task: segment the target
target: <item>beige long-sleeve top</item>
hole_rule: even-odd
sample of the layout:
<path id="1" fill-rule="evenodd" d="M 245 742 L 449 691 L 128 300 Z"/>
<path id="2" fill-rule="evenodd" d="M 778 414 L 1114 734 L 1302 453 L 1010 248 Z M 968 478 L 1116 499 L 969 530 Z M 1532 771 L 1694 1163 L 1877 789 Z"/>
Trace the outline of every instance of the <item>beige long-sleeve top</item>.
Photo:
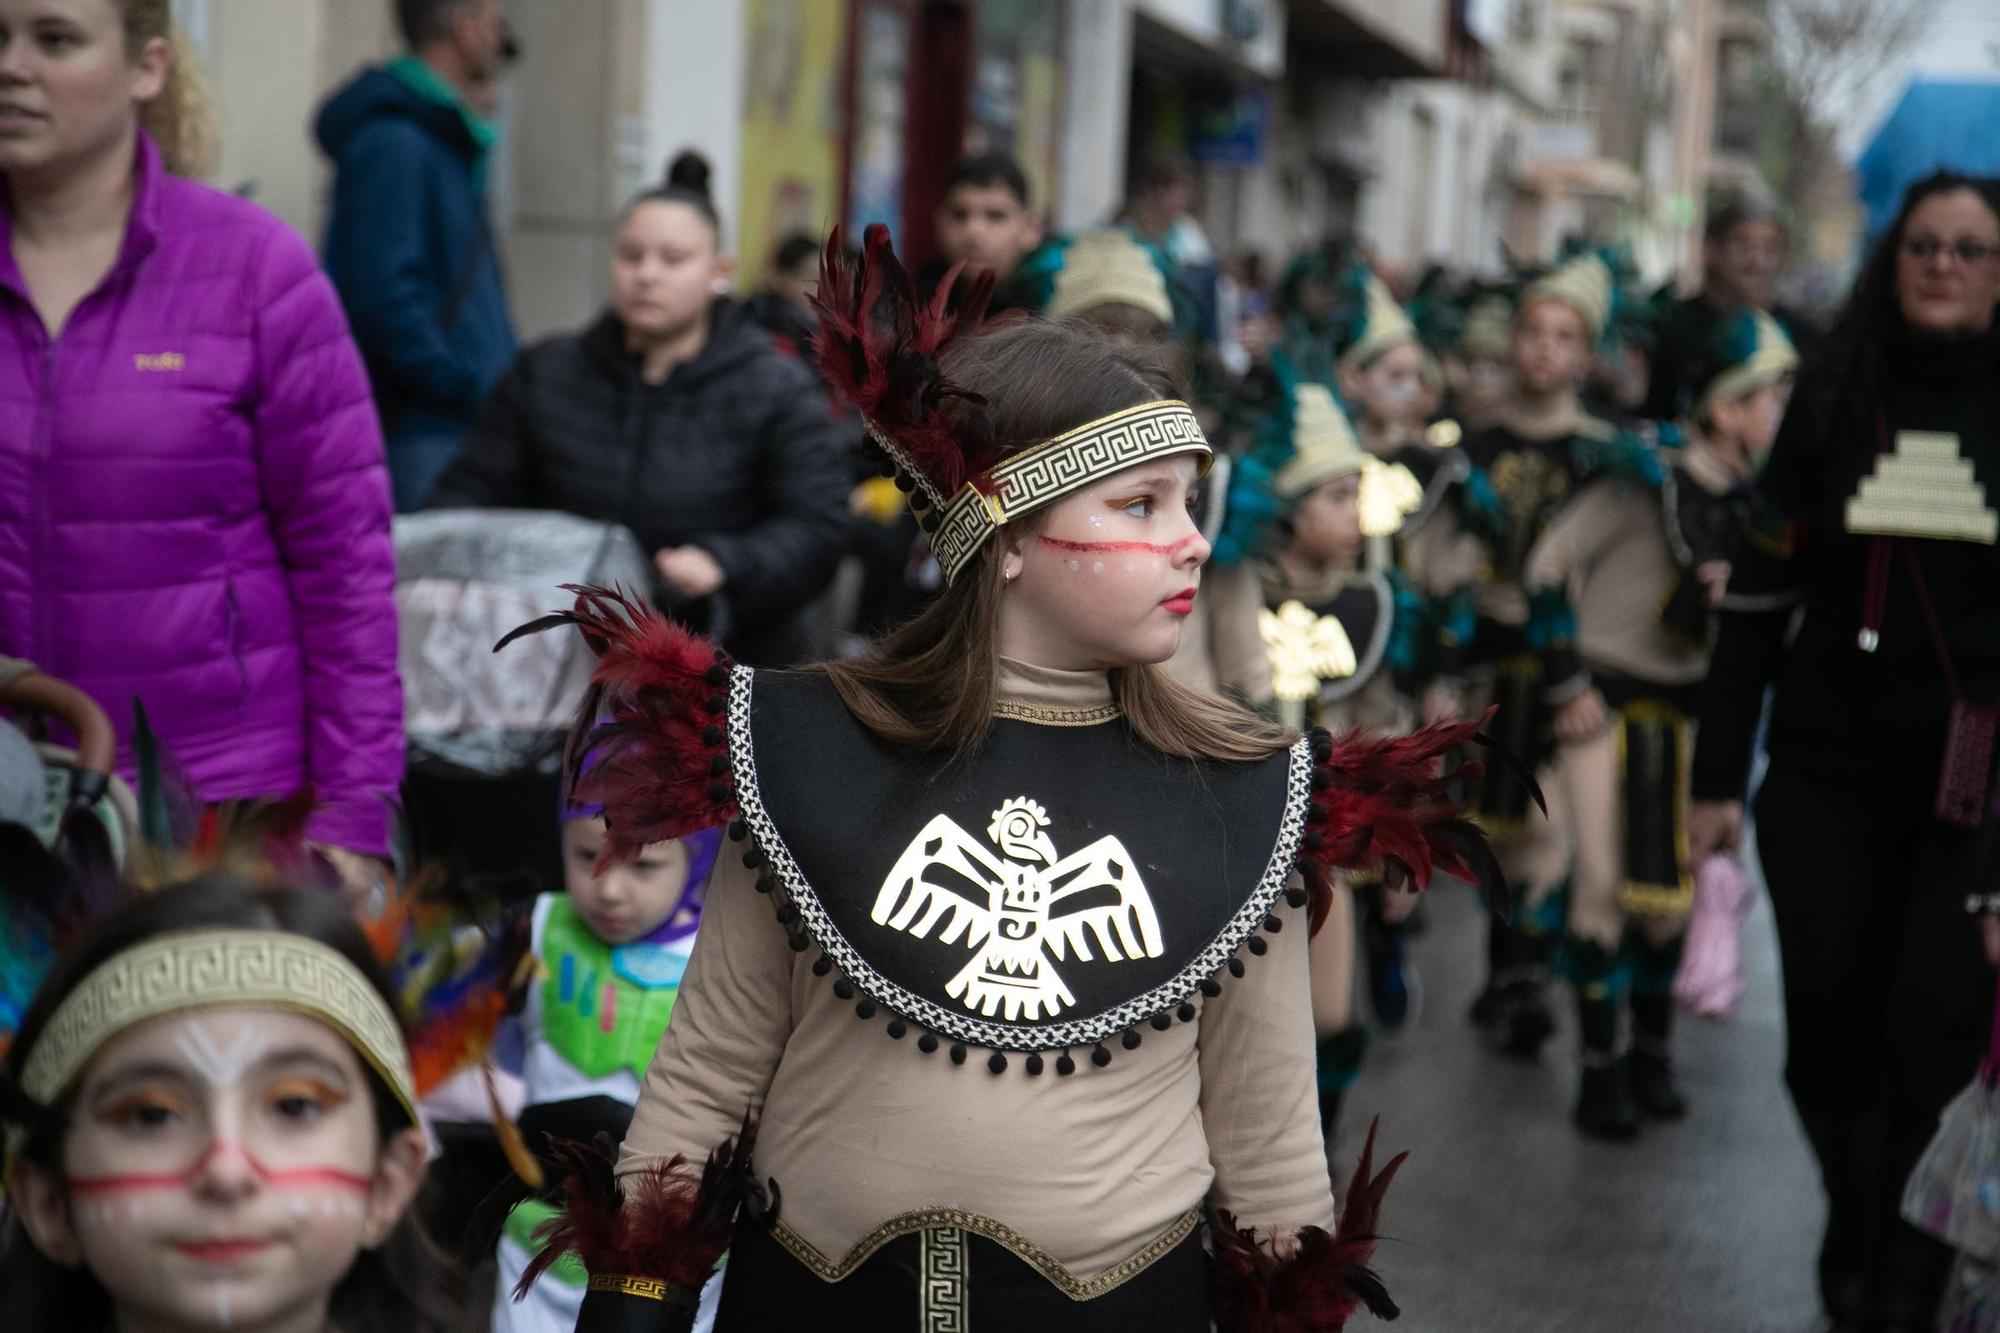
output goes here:
<path id="1" fill-rule="evenodd" d="M 885 1035 L 885 1014 L 864 1020 L 810 969 L 811 954 L 795 953 L 740 858 L 726 848 L 708 892 L 701 927 L 670 1025 L 648 1072 L 617 1170 L 628 1174 L 679 1152 L 698 1162 L 736 1130 L 747 1109 L 762 1116 L 754 1165 L 782 1190 L 781 1222 L 835 1265 L 872 1232 L 901 1214 L 933 1208 L 962 1209 L 1010 1227 L 1082 1280 L 1107 1272 L 1205 1201 L 1277 1235 L 1334 1222 L 1334 1208 L 1318 1125 L 1305 913 L 1278 903 L 1285 927 L 1215 999 L 1194 998 L 1199 1017 L 1161 1032 L 1147 1028 L 1139 1050 L 1118 1049 L 1105 1069 L 1080 1058 L 1074 1076 L 1028 1076 L 1017 1057 L 997 1076 L 976 1052 L 961 1066 Z M 1054 672 L 1001 659 L 1001 699 L 1046 709 L 1088 710 L 1111 702 L 1104 674 Z M 874 893 L 879 886 L 818 884 L 818 893 Z"/>
<path id="2" fill-rule="evenodd" d="M 1697 682 L 1707 673 L 1711 644 L 1694 644 L 1662 623 L 1660 611 L 1681 576 L 1666 534 L 1661 495 L 1655 488 L 1621 478 L 1603 477 L 1586 486 L 1539 539 L 1523 567 L 1526 588 L 1565 588 L 1575 617 L 1577 654 L 1586 666 L 1663 686 Z M 1690 450 L 1674 462 L 1679 484 L 1722 492 L 1730 480 L 1703 454 Z"/>

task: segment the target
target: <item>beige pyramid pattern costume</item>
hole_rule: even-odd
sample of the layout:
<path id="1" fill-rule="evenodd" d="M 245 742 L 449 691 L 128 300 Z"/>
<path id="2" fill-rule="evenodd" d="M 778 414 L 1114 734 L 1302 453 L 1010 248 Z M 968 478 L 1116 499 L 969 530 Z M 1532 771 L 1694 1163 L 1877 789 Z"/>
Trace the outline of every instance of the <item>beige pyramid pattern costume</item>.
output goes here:
<path id="1" fill-rule="evenodd" d="M 1852 533 L 1964 541 L 1993 545 L 2000 536 L 2000 516 L 1991 506 L 1975 475 L 1972 463 L 1961 455 L 1959 437 L 1954 433 L 1903 431 L 1897 434 L 1894 452 L 1883 456 L 1846 506 L 1846 525 Z"/>

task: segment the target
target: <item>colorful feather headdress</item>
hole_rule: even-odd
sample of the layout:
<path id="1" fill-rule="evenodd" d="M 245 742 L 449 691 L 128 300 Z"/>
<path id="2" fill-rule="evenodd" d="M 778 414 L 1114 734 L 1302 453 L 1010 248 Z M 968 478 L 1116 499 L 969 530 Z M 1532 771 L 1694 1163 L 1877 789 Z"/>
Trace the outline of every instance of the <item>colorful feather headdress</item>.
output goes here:
<path id="1" fill-rule="evenodd" d="M 1133 407 L 1012 453 L 974 411 L 951 410 L 954 403 L 978 407 L 982 400 L 946 377 L 940 360 L 949 347 L 979 325 L 991 293 L 991 275 L 977 278 L 954 312 L 950 299 L 961 269 L 951 271 L 927 305 L 918 301 L 914 280 L 893 253 L 887 228 L 869 226 L 858 262 L 847 259 L 839 231 L 829 239 L 816 303 L 821 323 L 815 342 L 822 374 L 837 394 L 862 416 L 871 437 L 892 462 L 947 581 L 952 581 L 1000 527 L 1105 477 L 1155 457 L 1212 452 L 1190 406 L 1166 399 Z"/>

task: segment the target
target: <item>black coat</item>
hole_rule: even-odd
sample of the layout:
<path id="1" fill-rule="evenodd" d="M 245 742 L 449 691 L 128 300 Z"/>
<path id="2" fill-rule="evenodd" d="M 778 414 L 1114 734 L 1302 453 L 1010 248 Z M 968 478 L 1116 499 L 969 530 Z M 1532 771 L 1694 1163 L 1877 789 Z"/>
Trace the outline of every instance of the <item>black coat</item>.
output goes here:
<path id="1" fill-rule="evenodd" d="M 431 506 L 550 508 L 628 525 L 648 552 L 688 543 L 707 550 L 724 569 L 730 646 L 745 659 L 771 661 L 794 654 L 796 614 L 825 586 L 846 547 L 851 431 L 834 414 L 808 369 L 774 350 L 767 336 L 726 306 L 718 305 L 714 332 L 700 354 L 656 385 L 645 384 L 616 317 L 608 313 L 586 332 L 543 341 L 522 353 L 489 400 L 459 459 L 432 493 Z"/>

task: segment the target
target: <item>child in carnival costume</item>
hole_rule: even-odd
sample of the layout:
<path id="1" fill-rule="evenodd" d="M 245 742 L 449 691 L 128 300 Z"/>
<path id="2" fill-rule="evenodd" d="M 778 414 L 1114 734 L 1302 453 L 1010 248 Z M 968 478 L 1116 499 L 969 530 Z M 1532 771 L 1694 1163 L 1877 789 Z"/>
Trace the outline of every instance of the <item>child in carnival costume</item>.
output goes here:
<path id="1" fill-rule="evenodd" d="M 601 652 L 593 707 L 611 719 L 578 743 L 600 757 L 576 790 L 606 810 L 608 863 L 700 828 L 730 825 L 677 1005 L 618 1158 L 579 1155 L 552 1252 L 573 1247 L 591 1274 L 579 1329 L 684 1329 L 720 1248 L 729 1250 L 716 1329 L 892 1330 L 977 1316 L 978 1326 L 1083 1330 L 1338 1329 L 1361 1304 L 1386 1315 L 1394 1305 L 1365 1266 L 1385 1179 L 1366 1155 L 1337 1227 L 1316 1114 L 1307 938 L 1331 908 L 1333 874 L 1380 864 L 1421 884 L 1433 868 L 1490 880 L 1483 841 L 1448 805 L 1438 756 L 1472 734 L 1461 725 L 1401 739 L 1302 737 L 1165 676 L 1209 550 L 1188 509 L 1209 444 L 1163 372 L 1125 349 L 1043 320 L 976 325 L 984 288 L 922 307 L 880 227 L 854 263 L 832 242 L 819 292 L 821 366 L 904 477 L 949 584 L 937 602 L 862 659 L 793 672 L 752 671 L 632 603 L 592 589 L 566 614 Z"/>
<path id="2" fill-rule="evenodd" d="M 337 891 L 266 884 L 237 869 L 223 869 L 131 899 L 109 911 L 56 957 L 0 1070 L 0 1122 L 6 1127 L 7 1195 L 13 1219 L 0 1246 L 0 1327 L 113 1331 L 170 1327 L 197 1333 L 276 1327 L 317 1333 L 376 1328 L 438 1333 L 461 1326 L 450 1271 L 413 1216 L 427 1161 L 405 1032 L 370 942 Z"/>
<path id="3" fill-rule="evenodd" d="M 1573 1120 L 1586 1136 L 1631 1140 L 1644 1117 L 1680 1119 L 1687 1107 L 1673 1081 L 1669 1055 L 1674 981 L 1694 893 L 1686 823 L 1690 798 L 1691 712 L 1715 642 L 1714 608 L 1727 605 L 1730 574 L 1755 520 L 1753 481 L 1776 436 L 1798 357 L 1783 329 L 1764 312 L 1745 311 L 1717 327 L 1685 447 L 1643 460 L 1650 466 L 1606 472 L 1583 486 L 1529 553 L 1522 576 L 1542 635 L 1544 694 L 1570 700 L 1556 717 L 1558 774 L 1574 823 L 1576 850 L 1567 921 L 1581 1032 L 1583 1073 Z M 1619 1028 L 1629 1007 L 1630 1049 L 1621 1055 Z"/>
<path id="4" fill-rule="evenodd" d="M 553 1137 L 584 1142 L 603 1132 L 614 1142 L 623 1138 L 649 1062 L 671 1018 L 700 921 L 704 895 L 722 835 L 712 828 L 645 846 L 629 860 L 599 871 L 608 835 L 601 807 L 566 800 L 562 814 L 565 890 L 536 897 L 531 908 L 526 946 L 535 963 L 519 1013 L 502 1023 L 495 1044 L 503 1063 L 518 1070 L 525 1090 L 519 1125 L 530 1147 Z M 575 1328 L 588 1277 L 574 1261 L 558 1264 L 517 1301 L 515 1291 L 540 1248 L 533 1233 L 557 1211 L 539 1200 L 528 1200 L 510 1211 L 499 1244 L 494 1333 L 555 1333 Z M 719 1282 L 708 1283 L 696 1328 L 712 1323 Z"/>
<path id="5" fill-rule="evenodd" d="M 1489 773 L 1479 793 L 1479 817 L 1526 901 L 1513 920 L 1490 922 L 1487 984 L 1473 1007 L 1473 1021 L 1493 1031 L 1507 1053 L 1533 1059 L 1554 1029 L 1545 993 L 1553 952 L 1561 933 L 1573 824 L 1553 783 L 1553 726 L 1558 712 L 1575 701 L 1572 683 L 1545 681 L 1541 653 L 1553 629 L 1533 612 L 1522 578 L 1527 553 L 1583 483 L 1608 466 L 1636 465 L 1650 447 L 1635 436 L 1583 411 L 1577 393 L 1613 312 L 1615 292 L 1610 266 L 1595 255 L 1581 255 L 1525 287 L 1517 309 L 1511 344 L 1513 389 L 1495 425 L 1467 437 L 1461 449 L 1465 467 L 1437 515 L 1412 541 L 1413 564 L 1439 604 L 1442 694 L 1479 695 L 1498 708 L 1499 741 L 1513 753 L 1532 757 L 1552 800 L 1547 818 L 1535 818 L 1528 788 L 1507 771 Z"/>
<path id="6" fill-rule="evenodd" d="M 1425 605 L 1398 573 L 1365 568 L 1366 540 L 1395 534 L 1409 493 L 1399 465 L 1384 463 L 1363 452 L 1336 399 L 1324 385 L 1296 381 L 1279 358 L 1286 408 L 1268 422 L 1257 449 L 1240 463 L 1231 495 L 1230 518 L 1218 547 L 1214 592 L 1220 604 L 1242 601 L 1255 604 L 1275 709 L 1287 725 L 1362 726 L 1391 735 L 1415 730 L 1415 697 L 1422 684 Z M 1351 896 L 1364 900 L 1362 932 L 1368 947 L 1370 991 L 1377 1019 L 1388 1031 L 1400 1028 L 1410 1018 L 1413 972 L 1406 963 L 1406 920 L 1413 895 L 1393 892 L 1369 876 L 1347 876 L 1329 926 L 1312 940 L 1313 988 L 1322 1126 L 1331 1138 L 1342 1100 L 1360 1068 L 1368 1032 L 1352 1012 L 1357 949 Z"/>

